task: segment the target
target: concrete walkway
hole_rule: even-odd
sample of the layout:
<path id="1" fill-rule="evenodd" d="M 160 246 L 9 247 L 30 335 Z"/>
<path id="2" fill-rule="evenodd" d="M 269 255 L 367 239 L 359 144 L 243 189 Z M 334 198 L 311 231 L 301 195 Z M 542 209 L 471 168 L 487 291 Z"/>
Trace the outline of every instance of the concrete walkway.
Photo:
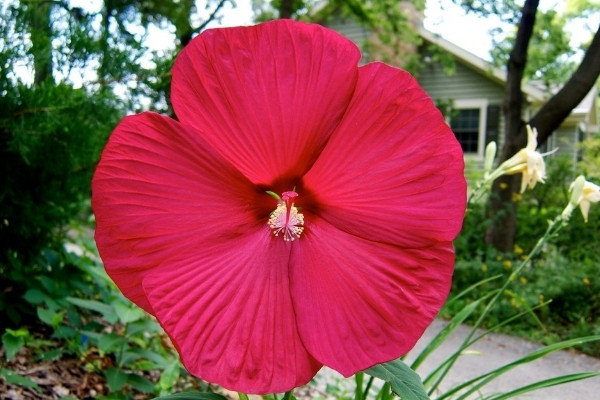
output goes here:
<path id="1" fill-rule="evenodd" d="M 455 385 L 516 360 L 543 346 L 524 340 L 501 334 L 491 334 L 474 344 L 457 361 L 441 385 L 442 393 Z M 558 376 L 580 372 L 600 371 L 600 360 L 571 351 L 559 351 L 530 363 L 518 366 L 485 386 L 480 394 L 471 396 L 470 399 L 479 399 L 481 394 L 490 394 L 509 391 L 538 381 Z M 600 400 L 600 376 L 543 389 L 516 397 L 513 399 L 526 400 Z M 445 341 L 421 366 L 417 372 L 423 377 L 456 350 L 469 332 L 470 328 L 466 326 L 459 326 Z M 420 351 L 446 323 L 438 320 L 433 323 L 411 353 L 407 357 L 408 363 L 415 358 L 414 354 Z M 340 382 L 341 376 L 330 370 L 324 369 L 317 377 L 317 386 L 324 391 L 327 383 Z M 343 385 L 348 385 L 348 390 L 353 390 L 353 380 L 346 380 Z"/>

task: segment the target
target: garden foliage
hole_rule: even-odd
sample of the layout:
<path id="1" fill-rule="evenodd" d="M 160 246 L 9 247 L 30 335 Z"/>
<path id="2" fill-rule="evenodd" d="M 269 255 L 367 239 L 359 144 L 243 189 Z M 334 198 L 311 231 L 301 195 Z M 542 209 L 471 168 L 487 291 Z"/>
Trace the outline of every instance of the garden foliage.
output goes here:
<path id="1" fill-rule="evenodd" d="M 557 340 L 600 333 L 600 255 L 589 244 L 600 242 L 600 226 L 599 209 L 592 207 L 587 224 L 576 210 L 568 223 L 562 230 L 524 270 L 518 279 L 512 283 L 499 304 L 493 311 L 486 326 L 492 326 L 520 312 L 526 311 L 550 301 L 547 305 L 530 312 L 510 326 L 510 333 L 517 332 L 530 339 L 551 344 Z M 465 220 L 461 234 L 456 241 L 457 261 L 453 283 L 453 292 L 457 293 L 469 286 L 496 275 L 500 275 L 507 279 L 521 260 L 526 256 L 546 230 L 549 219 L 560 213 L 569 200 L 568 188 L 577 167 L 591 175 L 600 168 L 593 149 L 599 139 L 587 141 L 590 148 L 579 165 L 564 157 L 552 157 L 547 160 L 548 175 L 545 184 L 536 186 L 533 190 L 514 197 L 517 204 L 519 227 L 513 252 L 503 253 L 481 245 L 488 221 L 485 202 L 472 204 Z M 484 294 L 496 289 L 504 282 L 502 278 L 484 284 L 445 311 L 447 316 L 452 315 Z M 597 342 L 584 345 L 581 349 L 594 356 L 600 356 L 600 346 Z"/>
<path id="2" fill-rule="evenodd" d="M 86 202 L 89 197 L 89 182 L 102 147 L 124 109 L 110 92 L 76 87 L 69 82 L 55 83 L 51 77 L 34 85 L 25 83 L 22 77 L 14 74 L 16 69 L 9 70 L 6 66 L 15 67 L 21 59 L 31 57 L 17 48 L 12 51 L 0 52 L 0 65 L 5 66 L 0 77 L 0 273 L 3 278 L 0 287 L 0 325 L 21 323 L 24 313 L 32 311 L 20 300 L 27 289 L 38 285 L 40 275 L 55 279 L 73 273 L 57 255 L 68 232 L 68 223 L 87 209 Z M 3 17 L 1 24 L 9 24 Z M 9 28 L 4 25 L 2 31 Z"/>

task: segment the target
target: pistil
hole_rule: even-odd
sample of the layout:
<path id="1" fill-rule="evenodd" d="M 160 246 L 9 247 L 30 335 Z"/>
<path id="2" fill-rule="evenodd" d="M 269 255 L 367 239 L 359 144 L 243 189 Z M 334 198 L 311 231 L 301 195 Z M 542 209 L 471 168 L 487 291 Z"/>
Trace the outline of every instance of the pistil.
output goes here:
<path id="1" fill-rule="evenodd" d="M 284 241 L 293 241 L 298 238 L 299 238 L 304 229 L 304 218 L 303 214 L 299 212 L 297 208 L 294 204 L 294 200 L 299 196 L 295 191 L 287 191 L 282 193 L 281 199 L 277 195 L 278 201 L 277 208 L 271 213 L 268 223 L 269 227 L 273 230 L 273 234 L 276 236 L 282 235 Z M 271 191 L 269 194 L 274 195 Z"/>

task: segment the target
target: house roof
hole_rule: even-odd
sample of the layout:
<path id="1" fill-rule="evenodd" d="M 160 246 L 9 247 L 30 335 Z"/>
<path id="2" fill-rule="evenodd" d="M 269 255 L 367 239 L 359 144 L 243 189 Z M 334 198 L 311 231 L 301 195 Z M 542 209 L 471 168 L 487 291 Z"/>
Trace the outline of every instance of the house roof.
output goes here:
<path id="1" fill-rule="evenodd" d="M 435 45 L 454 56 L 458 61 L 486 76 L 492 80 L 503 85 L 506 85 L 506 72 L 502 69 L 497 67 L 481 58 L 434 33 L 420 26 L 417 31 L 424 41 Z M 545 101 L 548 97 L 548 93 L 533 84 L 526 83 L 522 86 L 522 90 L 529 101 L 534 103 Z"/>
<path id="2" fill-rule="evenodd" d="M 460 62 L 473 70 L 478 72 L 495 82 L 504 85 L 506 84 L 506 72 L 477 56 L 421 26 L 420 26 L 417 31 L 424 41 L 436 45 L 453 56 Z M 583 123 L 587 131 L 598 131 L 599 119 L 597 104 L 598 90 L 595 85 L 581 102 L 573 109 L 565 122 L 571 125 Z M 522 90 L 529 102 L 535 107 L 540 107 L 558 88 L 553 92 L 546 90 L 536 82 L 529 82 L 522 85 Z"/>

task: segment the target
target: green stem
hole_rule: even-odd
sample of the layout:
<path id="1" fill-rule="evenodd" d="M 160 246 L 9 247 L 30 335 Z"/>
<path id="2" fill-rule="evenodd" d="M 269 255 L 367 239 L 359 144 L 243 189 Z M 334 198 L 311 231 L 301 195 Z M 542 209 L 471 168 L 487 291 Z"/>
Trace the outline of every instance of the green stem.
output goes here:
<path id="1" fill-rule="evenodd" d="M 247 394 L 240 392 L 238 392 L 239 400 L 249 400 L 249 398 Z"/>
<path id="2" fill-rule="evenodd" d="M 390 400 L 392 397 L 391 388 L 391 384 L 390 382 L 386 382 L 383 386 L 380 392 L 378 398 L 379 396 L 380 400 Z"/>
<path id="3" fill-rule="evenodd" d="M 363 400 L 363 388 L 362 390 L 364 379 L 364 374 L 363 372 L 359 372 L 355 374 L 355 399 L 353 400 Z"/>
<path id="4" fill-rule="evenodd" d="M 478 199 L 488 190 L 491 183 L 504 174 L 504 172 L 500 166 L 493 171 L 489 174 L 485 176 L 477 182 L 475 188 L 471 193 L 468 198 L 467 203 L 467 209 L 469 204 Z"/>
<path id="5" fill-rule="evenodd" d="M 363 392 L 363 399 L 367 399 L 368 398 L 368 394 L 373 383 L 375 378 L 373 377 L 375 376 L 370 376 L 370 378 Z"/>

